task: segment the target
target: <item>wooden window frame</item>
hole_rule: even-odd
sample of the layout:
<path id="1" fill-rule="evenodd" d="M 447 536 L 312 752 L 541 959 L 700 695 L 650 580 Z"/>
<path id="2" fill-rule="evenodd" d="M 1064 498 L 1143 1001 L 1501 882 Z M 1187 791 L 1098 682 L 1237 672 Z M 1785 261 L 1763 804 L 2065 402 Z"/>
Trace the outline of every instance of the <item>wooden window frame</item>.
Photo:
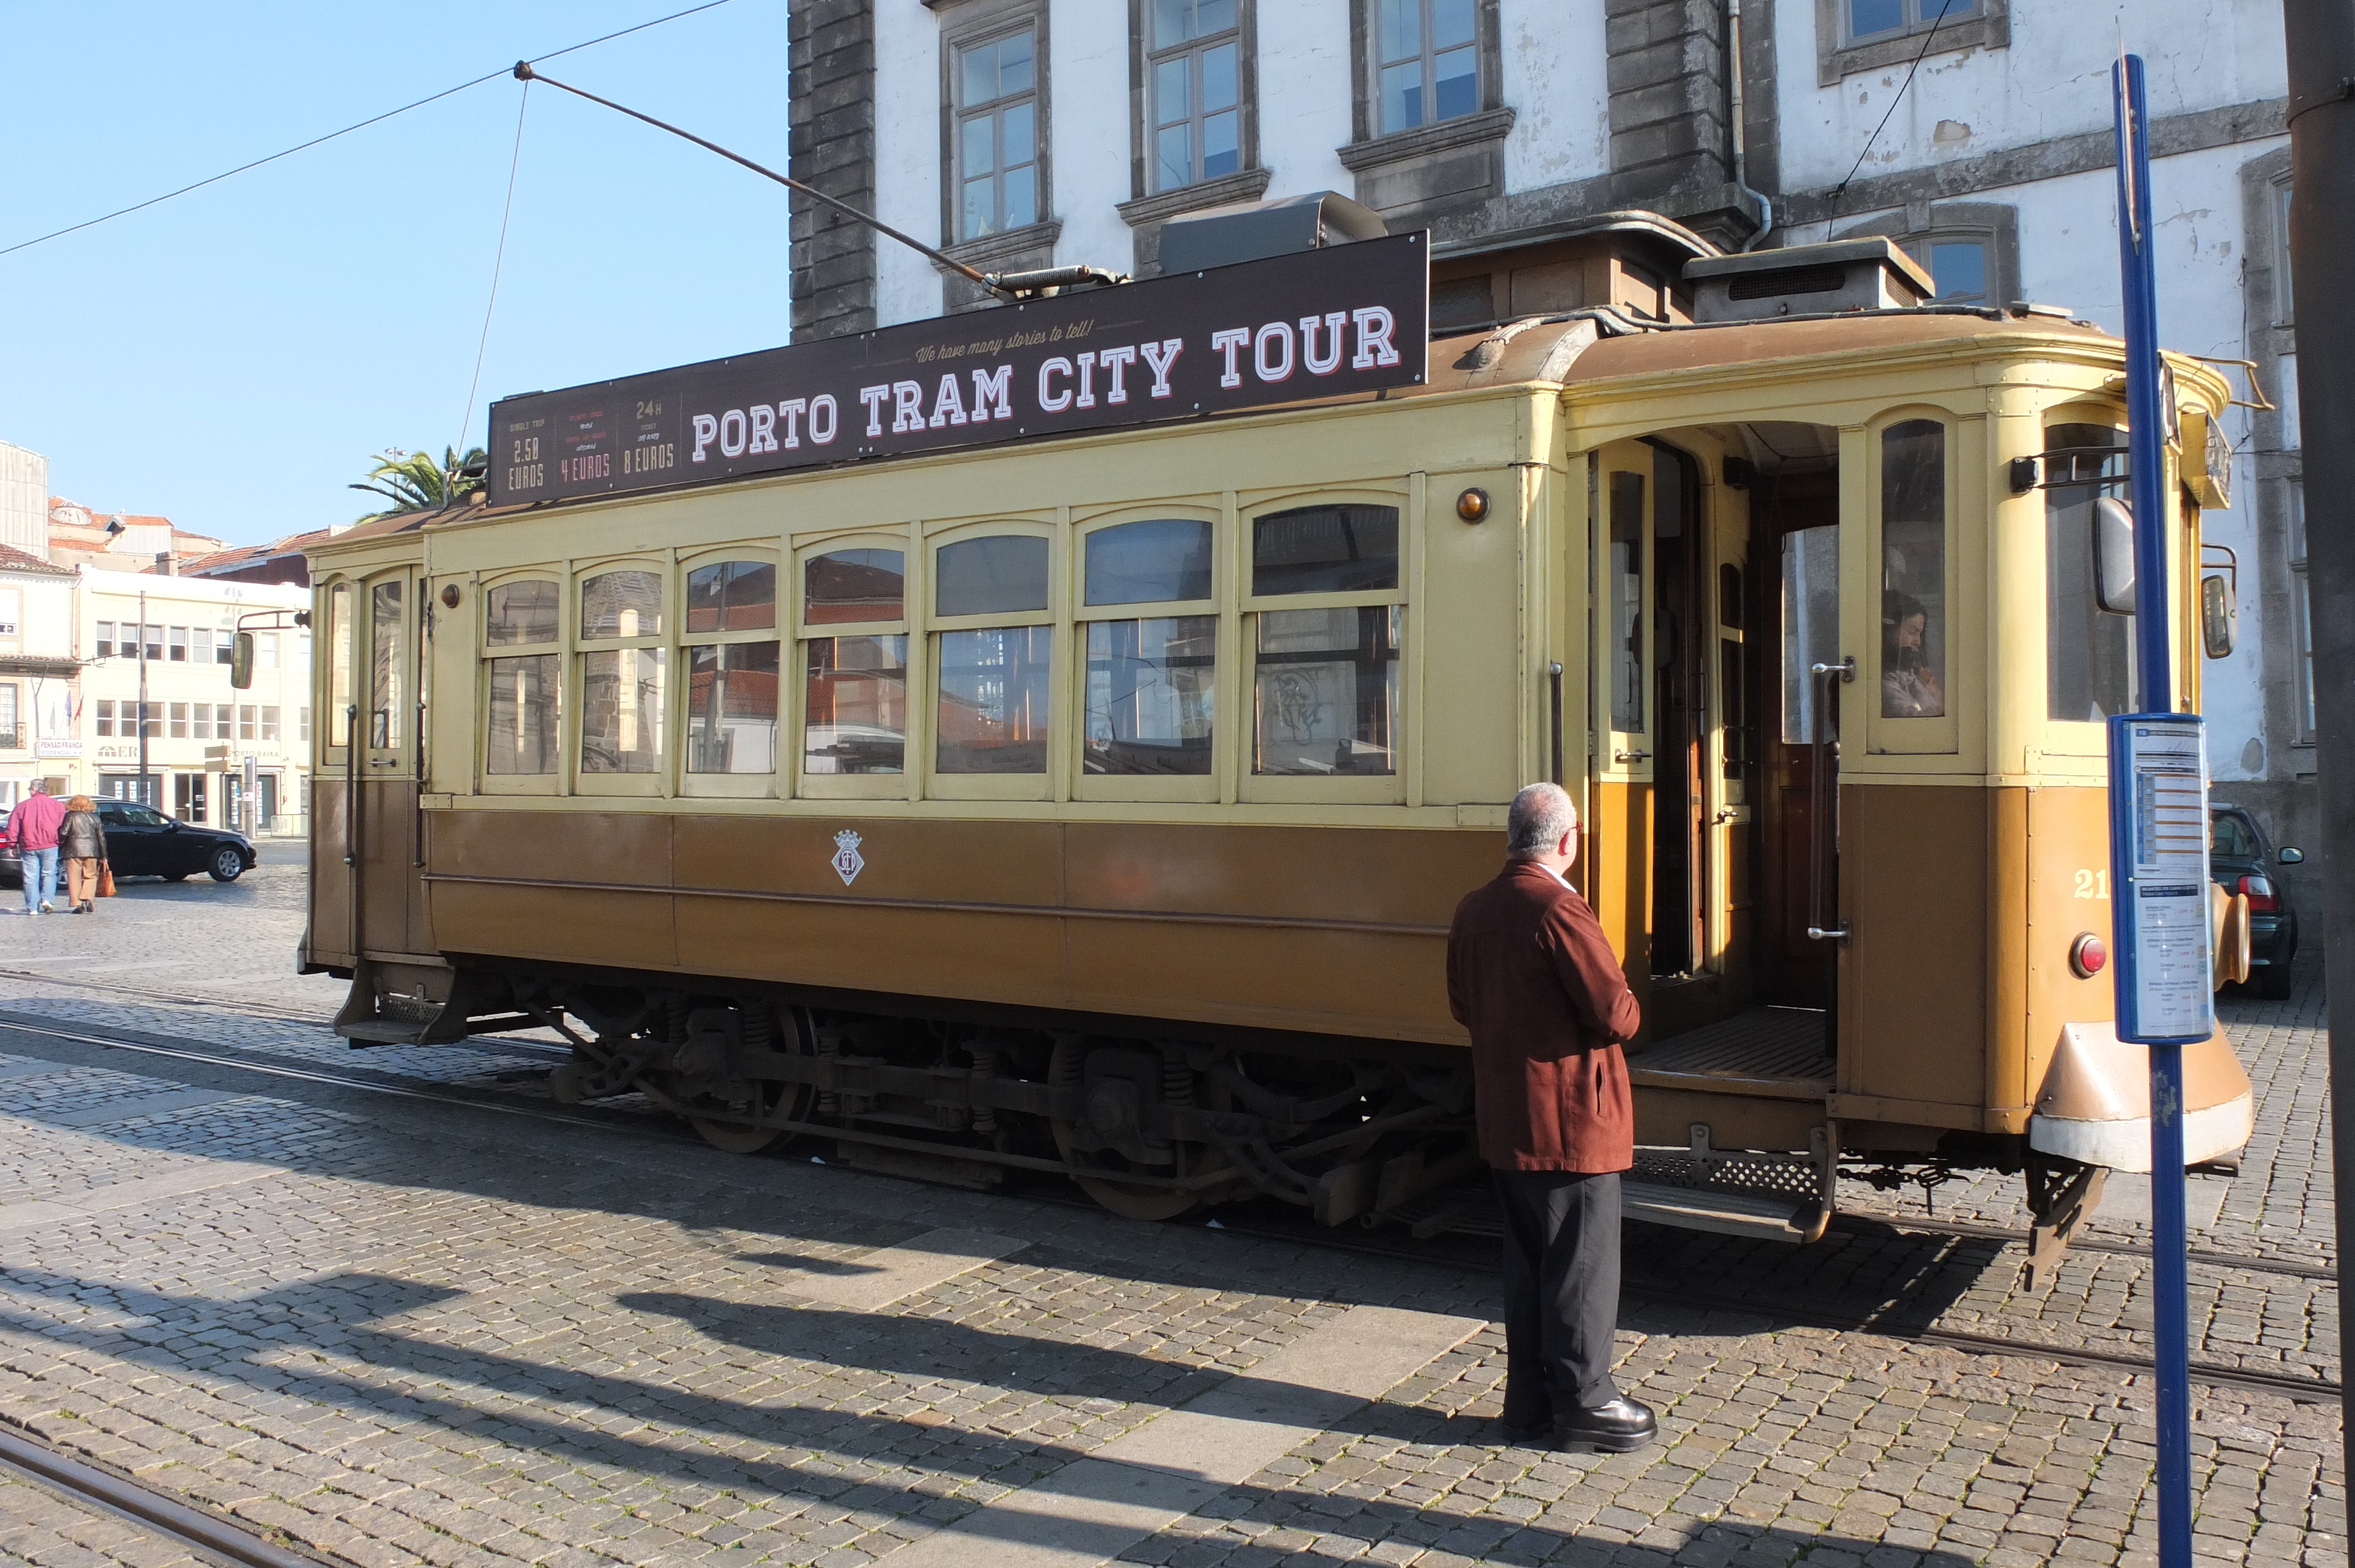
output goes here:
<path id="1" fill-rule="evenodd" d="M 1859 671 L 1851 691 L 1861 694 L 1867 756 L 1952 756 L 1959 751 L 1960 710 L 1977 701 L 1976 684 L 1967 678 L 1972 660 L 1985 658 L 1977 643 L 1982 619 L 1966 601 L 1961 514 L 1969 500 L 1964 482 L 1963 446 L 1977 429 L 1948 408 L 1929 405 L 1909 405 L 1879 411 L 1864 427 L 1867 570 L 1859 574 L 1859 595 L 1851 598 L 1843 584 L 1843 598 L 1857 614 L 1843 640 L 1858 653 Z M 1887 435 L 1897 425 L 1931 422 L 1941 428 L 1944 508 L 1941 559 L 1945 652 L 1941 678 L 1945 713 L 1937 717 L 1889 717 L 1881 715 L 1882 640 L 1881 635 L 1885 516 L 1884 461 Z"/>
<path id="2" fill-rule="evenodd" d="M 922 758 L 922 798 L 957 800 L 1068 800 L 1074 765 L 1064 736 L 1079 716 L 1073 685 L 1073 621 L 1063 611 L 1071 596 L 1070 581 L 1076 559 L 1070 532 L 1054 515 L 1012 515 L 984 520 L 927 524 L 922 533 L 926 590 L 932 594 L 938 584 L 937 555 L 945 546 L 986 537 L 1019 536 L 1042 538 L 1049 546 L 1048 603 L 1039 610 L 945 616 L 927 600 L 922 683 L 925 704 L 925 744 Z M 940 689 L 941 637 L 949 632 L 1045 626 L 1052 632 L 1048 686 L 1049 732 L 1046 769 L 1040 774 L 944 774 L 938 770 L 937 715 Z M 911 711 L 919 679 L 912 647 L 911 658 Z"/>
<path id="3" fill-rule="evenodd" d="M 929 690 L 922 656 L 926 637 L 929 578 L 919 528 L 911 523 L 797 538 L 791 555 L 789 670 L 784 679 L 791 691 L 790 787 L 794 797 L 819 800 L 912 800 L 922 798 L 923 746 L 930 746 Z M 902 772 L 896 775 L 830 775 L 807 773 L 807 644 L 813 641 L 847 636 L 902 636 L 907 645 L 906 713 Z M 805 620 L 806 564 L 813 558 L 847 549 L 899 550 L 903 559 L 902 616 L 895 620 L 809 624 Z M 784 789 L 789 775 L 781 768 L 778 785 Z"/>
<path id="4" fill-rule="evenodd" d="M 677 743 L 672 768 L 681 798 L 717 799 L 777 799 L 791 777 L 784 757 L 791 737 L 791 706 L 784 689 L 792 677 L 794 643 L 786 597 L 798 592 L 799 577 L 786 566 L 787 555 L 773 539 L 698 548 L 679 555 L 676 563 L 679 610 L 672 656 L 676 668 L 669 699 Z M 692 649 L 764 642 L 779 643 L 780 670 L 776 715 L 775 764 L 767 773 L 707 773 L 688 769 L 688 683 Z M 767 565 L 774 570 L 777 594 L 775 624 L 766 629 L 691 633 L 687 630 L 686 599 L 690 574 L 713 566 L 741 560 Z"/>
<path id="5" fill-rule="evenodd" d="M 470 618 L 475 649 L 475 721 L 473 726 L 474 786 L 476 794 L 549 797 L 564 794 L 571 741 L 567 728 L 574 715 L 569 707 L 571 662 L 568 618 L 577 608 L 578 586 L 566 561 L 512 567 L 470 585 L 474 603 Z M 488 771 L 487 728 L 490 712 L 490 662 L 496 658 L 553 655 L 559 660 L 556 768 L 549 773 L 494 775 Z M 552 581 L 558 591 L 558 619 L 553 642 L 492 645 L 487 639 L 488 596 L 497 588 L 526 581 Z"/>
<path id="6" fill-rule="evenodd" d="M 560 774 L 564 794 L 590 797 L 667 798 L 675 793 L 673 783 L 678 763 L 678 736 L 673 724 L 677 661 L 674 646 L 682 609 L 682 577 L 668 556 L 634 553 L 570 563 L 561 616 L 565 656 L 559 735 L 563 747 Z M 585 734 L 585 658 L 589 653 L 646 649 L 664 652 L 665 688 L 658 711 L 664 731 L 656 766 L 647 773 L 589 773 L 582 765 L 581 747 Z M 655 633 L 626 638 L 589 639 L 581 635 L 581 597 L 588 582 L 607 573 L 631 570 L 652 572 L 661 580 L 664 627 Z"/>
<path id="7" fill-rule="evenodd" d="M 1181 497 L 1094 510 L 1074 519 L 1069 535 L 1066 608 L 1071 630 L 1066 640 L 1072 673 L 1068 732 L 1056 748 L 1066 757 L 1071 780 L 1071 799 L 1079 801 L 1215 803 L 1235 800 L 1232 771 L 1236 751 L 1234 716 L 1240 698 L 1234 675 L 1238 663 L 1233 505 L 1231 495 L 1224 500 Z M 1207 774 L 1156 777 L 1093 775 L 1085 773 L 1086 629 L 1093 623 L 1208 616 L 1215 620 L 1211 764 Z M 1085 605 L 1085 553 L 1088 535 L 1120 524 L 1164 519 L 1199 520 L 1211 525 L 1211 595 L 1209 599 L 1114 605 Z"/>

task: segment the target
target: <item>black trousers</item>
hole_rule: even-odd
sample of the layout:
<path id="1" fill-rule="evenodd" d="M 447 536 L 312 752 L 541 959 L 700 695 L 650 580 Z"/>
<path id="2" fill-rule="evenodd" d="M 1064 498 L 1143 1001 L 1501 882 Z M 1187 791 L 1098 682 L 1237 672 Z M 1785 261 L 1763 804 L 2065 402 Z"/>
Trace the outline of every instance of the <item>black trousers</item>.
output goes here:
<path id="1" fill-rule="evenodd" d="M 1504 1420 L 1516 1426 L 1530 1426 L 1621 1397 L 1610 1372 L 1621 1285 L 1621 1181 L 1618 1174 L 1495 1171 L 1504 1219 L 1503 1268 L 1508 1356 Z"/>

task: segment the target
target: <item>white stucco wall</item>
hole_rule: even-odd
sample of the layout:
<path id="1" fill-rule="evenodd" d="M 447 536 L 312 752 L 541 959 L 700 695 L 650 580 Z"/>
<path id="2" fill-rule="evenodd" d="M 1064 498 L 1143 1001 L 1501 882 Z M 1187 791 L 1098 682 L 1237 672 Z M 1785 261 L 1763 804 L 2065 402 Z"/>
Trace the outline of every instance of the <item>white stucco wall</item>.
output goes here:
<path id="1" fill-rule="evenodd" d="M 1272 175 L 1269 198 L 1329 189 L 1349 194 L 1355 179 L 1340 164 L 1337 150 L 1351 140 L 1351 92 L 1348 0 L 1261 0 L 1256 15 L 1261 156 Z"/>
<path id="2" fill-rule="evenodd" d="M 876 111 L 877 217 L 921 240 L 936 245 L 941 238 L 939 17 L 917 0 L 876 0 Z M 935 316 L 941 310 L 940 274 L 929 259 L 879 235 L 876 240 L 878 263 L 877 321 L 881 326 Z"/>
<path id="3" fill-rule="evenodd" d="M 1608 172 L 1608 96 L 1603 0 L 1502 0 L 1499 12 L 1503 101 L 1516 110 L 1516 121 L 1505 149 L 1506 186 L 1508 194 L 1587 179 Z"/>
<path id="4" fill-rule="evenodd" d="M 1132 195 L 1129 104 L 1128 7 L 1122 0 L 1070 0 L 1053 6 L 1050 29 L 1052 211 L 1063 225 L 1055 257 L 1060 265 L 1093 265 L 1125 272 L 1135 260 L 1132 235 L 1114 207 Z"/>
<path id="5" fill-rule="evenodd" d="M 2014 0 L 2009 48 L 1930 54 L 1856 177 L 1937 164 L 2063 136 L 2109 130 L 2113 122 L 2109 72 L 2118 55 L 2121 22 L 2127 49 L 2146 56 L 2149 112 L 2158 117 L 2280 97 L 2287 90 L 2279 5 L 2262 0 L 2136 0 L 2130 5 L 2055 6 L 2034 0 Z M 1786 190 L 1822 188 L 1843 180 L 1908 79 L 1904 64 L 1856 74 L 1829 89 L 1816 85 L 1816 20 L 1811 4 L 1784 4 L 1776 8 L 1782 180 Z"/>

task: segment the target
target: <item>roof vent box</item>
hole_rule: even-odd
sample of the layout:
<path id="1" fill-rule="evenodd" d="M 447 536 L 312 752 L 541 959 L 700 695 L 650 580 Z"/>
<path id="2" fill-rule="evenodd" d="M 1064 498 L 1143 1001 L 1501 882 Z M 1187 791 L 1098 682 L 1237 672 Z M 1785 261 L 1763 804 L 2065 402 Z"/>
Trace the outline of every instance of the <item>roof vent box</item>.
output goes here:
<path id="1" fill-rule="evenodd" d="M 1158 233 L 1158 262 L 1163 274 L 1197 270 L 1386 236 L 1389 228 L 1378 212 L 1339 193 L 1326 191 L 1274 200 L 1233 204 L 1183 215 L 1167 221 Z"/>
<path id="2" fill-rule="evenodd" d="M 1738 322 L 1790 316 L 1919 306 L 1934 296 L 1935 287 L 1929 274 L 1890 239 L 1879 237 L 1692 260 L 1685 265 L 1682 275 L 1695 286 L 1694 319 L 1699 322 Z"/>

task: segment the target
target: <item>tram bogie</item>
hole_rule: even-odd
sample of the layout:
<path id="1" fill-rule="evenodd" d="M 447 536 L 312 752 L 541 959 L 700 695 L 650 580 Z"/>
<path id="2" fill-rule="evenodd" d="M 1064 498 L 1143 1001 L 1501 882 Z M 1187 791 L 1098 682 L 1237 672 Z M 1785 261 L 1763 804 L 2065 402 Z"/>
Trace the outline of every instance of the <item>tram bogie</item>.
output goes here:
<path id="1" fill-rule="evenodd" d="M 1579 880 L 1644 1002 L 1647 1026 L 1629 1055 L 1641 1146 L 1630 1211 L 1674 1224 L 1798 1240 L 1822 1234 L 1840 1168 L 2024 1170 L 2045 1239 L 2083 1217 L 2085 1169 L 2127 1165 L 2148 1107 L 2081 939 L 2109 937 L 2101 723 L 2128 704 L 2130 621 L 2095 602 L 2093 503 L 2123 478 L 2119 344 L 2045 313 L 1900 310 L 1722 325 L 1641 323 L 1613 308 L 1434 340 L 1423 386 L 1260 412 L 506 511 L 478 507 L 356 529 L 319 550 L 314 904 L 304 961 L 355 977 L 343 1026 L 356 1044 L 540 1024 L 572 1041 L 559 1098 L 643 1093 L 729 1150 L 828 1139 L 853 1160 L 982 1183 L 1007 1171 L 1057 1172 L 1139 1218 L 1267 1192 L 1327 1220 L 1421 1218 L 1473 1168 L 1463 1033 L 1447 1015 L 1439 962 L 1455 899 L 1494 872 L 1506 802 L 1530 778 L 1561 777 L 1590 824 Z M 2196 1160 L 2247 1137 L 2248 1086 L 2222 1036 L 2194 1051 Z M 2182 684 L 2150 705 L 2198 704 L 2198 507 L 2168 529 Z M 2172 362 L 2188 429 L 2225 406 L 2217 376 Z M 2170 450 L 2170 493 L 2213 489 L 2204 446 Z"/>

